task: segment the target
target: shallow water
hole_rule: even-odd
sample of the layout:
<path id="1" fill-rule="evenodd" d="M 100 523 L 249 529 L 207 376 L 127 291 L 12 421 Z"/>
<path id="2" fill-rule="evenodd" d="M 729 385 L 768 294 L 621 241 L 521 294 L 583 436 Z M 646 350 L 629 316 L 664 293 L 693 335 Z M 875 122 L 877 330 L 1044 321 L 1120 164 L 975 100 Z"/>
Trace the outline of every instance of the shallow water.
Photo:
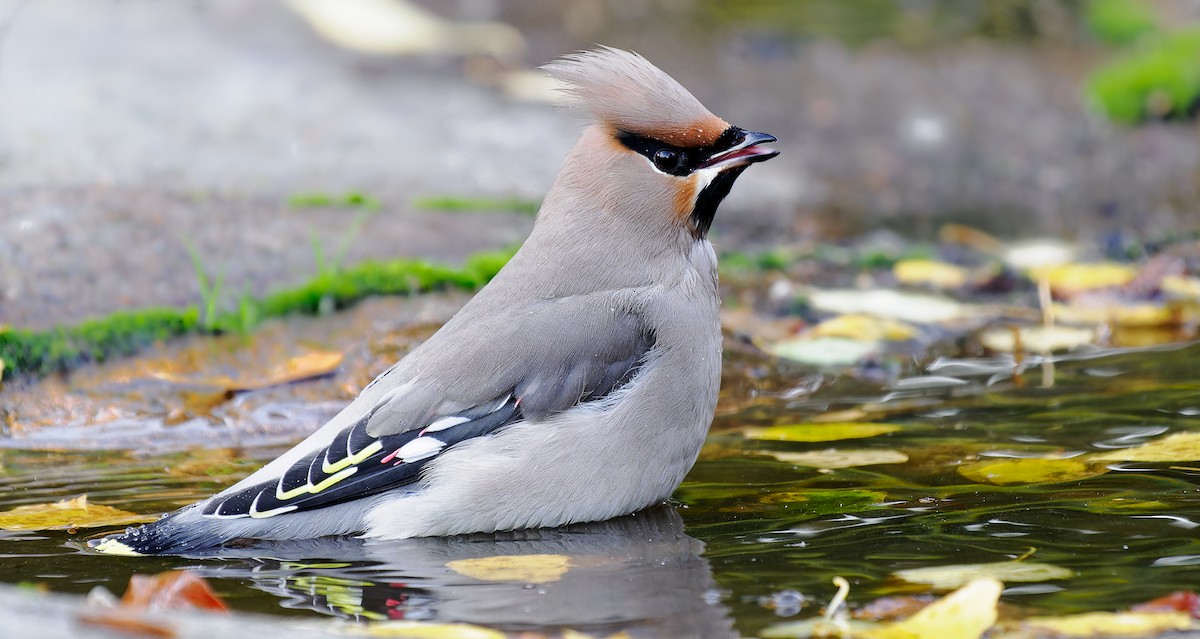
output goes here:
<path id="1" fill-rule="evenodd" d="M 928 592 L 892 576 L 905 568 L 1008 560 L 1021 556 L 1073 570 L 1071 579 L 1008 585 L 1004 601 L 1036 613 L 1116 609 L 1179 589 L 1195 588 L 1195 566 L 1200 563 L 1199 463 L 1095 462 L 1086 455 L 1139 445 L 1177 432 L 1200 431 L 1200 345 L 1150 350 L 1101 352 L 1058 361 L 1050 374 L 1035 366 L 1014 381 L 1001 361 L 942 362 L 935 377 L 896 383 L 889 389 L 850 378 L 828 379 L 760 355 L 729 353 L 720 414 L 700 460 L 671 505 L 610 522 L 559 530 L 385 543 L 333 540 L 241 550 L 242 558 L 120 558 L 95 555 L 81 548 L 84 538 L 107 530 L 60 533 L 0 532 L 0 581 L 44 583 L 50 590 L 83 593 L 100 584 L 120 594 L 130 575 L 186 566 L 206 576 L 234 608 L 278 615 L 328 615 L 361 619 L 399 618 L 473 622 L 511 629 L 569 627 L 593 633 L 627 629 L 646 635 L 753 633 L 782 618 L 811 616 L 832 595 L 834 575 L 850 579 L 852 605 L 890 594 Z M 0 449 L 0 509 L 87 494 L 91 501 L 143 513 L 159 513 L 204 497 L 243 476 L 280 451 L 278 444 L 159 452 Z M 1073 460 L 1056 476 L 995 485 L 976 469 L 989 462 L 1023 458 Z M 777 460 L 772 453 L 803 453 L 837 448 L 856 464 L 869 453 L 893 455 L 879 464 L 826 470 Z M 510 579 L 487 572 L 482 557 L 534 555 L 532 571 Z M 745 429 L 815 421 L 832 422 L 806 428 L 798 439 L 829 441 L 772 441 Z M 892 425 L 893 431 L 860 438 L 844 422 Z M 185 430 L 159 429 L 154 439 L 189 441 Z M 297 405 L 317 399 L 299 383 L 292 392 Z M 277 389 L 238 394 L 246 404 Z"/>

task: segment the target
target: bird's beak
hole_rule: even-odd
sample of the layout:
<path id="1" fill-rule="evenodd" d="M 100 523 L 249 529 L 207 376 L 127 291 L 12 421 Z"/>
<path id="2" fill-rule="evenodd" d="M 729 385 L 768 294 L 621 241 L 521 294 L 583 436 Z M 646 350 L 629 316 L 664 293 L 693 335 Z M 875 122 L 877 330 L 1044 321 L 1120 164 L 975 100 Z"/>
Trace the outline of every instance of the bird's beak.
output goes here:
<path id="1" fill-rule="evenodd" d="M 774 136 L 760 132 L 742 131 L 732 147 L 715 153 L 701 165 L 701 168 L 716 168 L 720 171 L 770 159 L 778 155 L 780 151 L 759 145 L 777 141 Z"/>

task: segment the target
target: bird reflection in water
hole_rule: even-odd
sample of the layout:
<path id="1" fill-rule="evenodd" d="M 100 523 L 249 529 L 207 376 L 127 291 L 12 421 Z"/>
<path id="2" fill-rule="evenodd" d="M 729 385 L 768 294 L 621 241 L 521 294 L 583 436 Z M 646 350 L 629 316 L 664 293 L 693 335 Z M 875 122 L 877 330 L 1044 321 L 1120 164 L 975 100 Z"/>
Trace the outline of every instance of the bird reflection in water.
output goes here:
<path id="1" fill-rule="evenodd" d="M 335 538 L 281 542 L 256 542 L 246 547 L 221 549 L 222 564 L 196 568 L 205 577 L 237 580 L 280 597 L 282 607 L 311 610 L 358 621 L 405 620 L 472 623 L 510 631 L 567 628 L 603 637 L 622 630 L 636 637 L 736 637 L 728 611 L 713 595 L 717 587 L 700 541 L 685 534 L 682 519 L 675 509 L 664 504 L 613 520 L 548 529 L 387 541 Z"/>

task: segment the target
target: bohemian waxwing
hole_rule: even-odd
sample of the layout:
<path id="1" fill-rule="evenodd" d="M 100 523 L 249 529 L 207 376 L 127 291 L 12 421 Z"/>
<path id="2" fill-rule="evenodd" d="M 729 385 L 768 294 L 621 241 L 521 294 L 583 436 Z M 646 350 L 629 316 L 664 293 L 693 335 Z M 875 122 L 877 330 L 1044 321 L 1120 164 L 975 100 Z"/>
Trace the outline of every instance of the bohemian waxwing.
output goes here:
<path id="1" fill-rule="evenodd" d="M 496 277 L 429 339 L 371 382 L 351 404 L 300 444 L 225 491 L 145 525 L 91 543 L 100 551 L 124 554 L 182 553 L 242 538 L 293 539 L 349 534 L 392 539 L 541 527 L 605 519 L 639 510 L 669 497 L 693 465 L 713 419 L 720 379 L 722 341 L 715 253 L 706 236 L 717 208 L 744 169 L 779 153 L 762 145 L 776 138 L 732 126 L 710 112 L 672 78 L 637 54 L 605 48 L 567 56 L 545 68 L 591 119 L 547 194 L 530 237 Z"/>

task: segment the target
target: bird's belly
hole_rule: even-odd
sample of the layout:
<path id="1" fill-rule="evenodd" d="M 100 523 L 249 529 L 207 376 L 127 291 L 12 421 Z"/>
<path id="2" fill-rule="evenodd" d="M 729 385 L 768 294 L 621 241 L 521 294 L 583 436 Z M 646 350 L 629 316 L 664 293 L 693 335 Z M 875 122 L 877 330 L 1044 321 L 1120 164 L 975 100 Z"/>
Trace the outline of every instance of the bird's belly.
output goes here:
<path id="1" fill-rule="evenodd" d="M 515 424 L 498 433 L 459 444 L 432 461 L 419 489 L 378 503 L 367 515 L 367 537 L 396 538 L 554 526 L 576 522 L 601 520 L 629 513 L 667 498 L 675 490 L 693 464 L 705 438 L 715 407 L 716 384 L 705 380 L 681 403 L 664 404 L 662 396 L 652 391 L 654 375 L 640 376 L 616 397 L 576 407 L 543 422 Z"/>

